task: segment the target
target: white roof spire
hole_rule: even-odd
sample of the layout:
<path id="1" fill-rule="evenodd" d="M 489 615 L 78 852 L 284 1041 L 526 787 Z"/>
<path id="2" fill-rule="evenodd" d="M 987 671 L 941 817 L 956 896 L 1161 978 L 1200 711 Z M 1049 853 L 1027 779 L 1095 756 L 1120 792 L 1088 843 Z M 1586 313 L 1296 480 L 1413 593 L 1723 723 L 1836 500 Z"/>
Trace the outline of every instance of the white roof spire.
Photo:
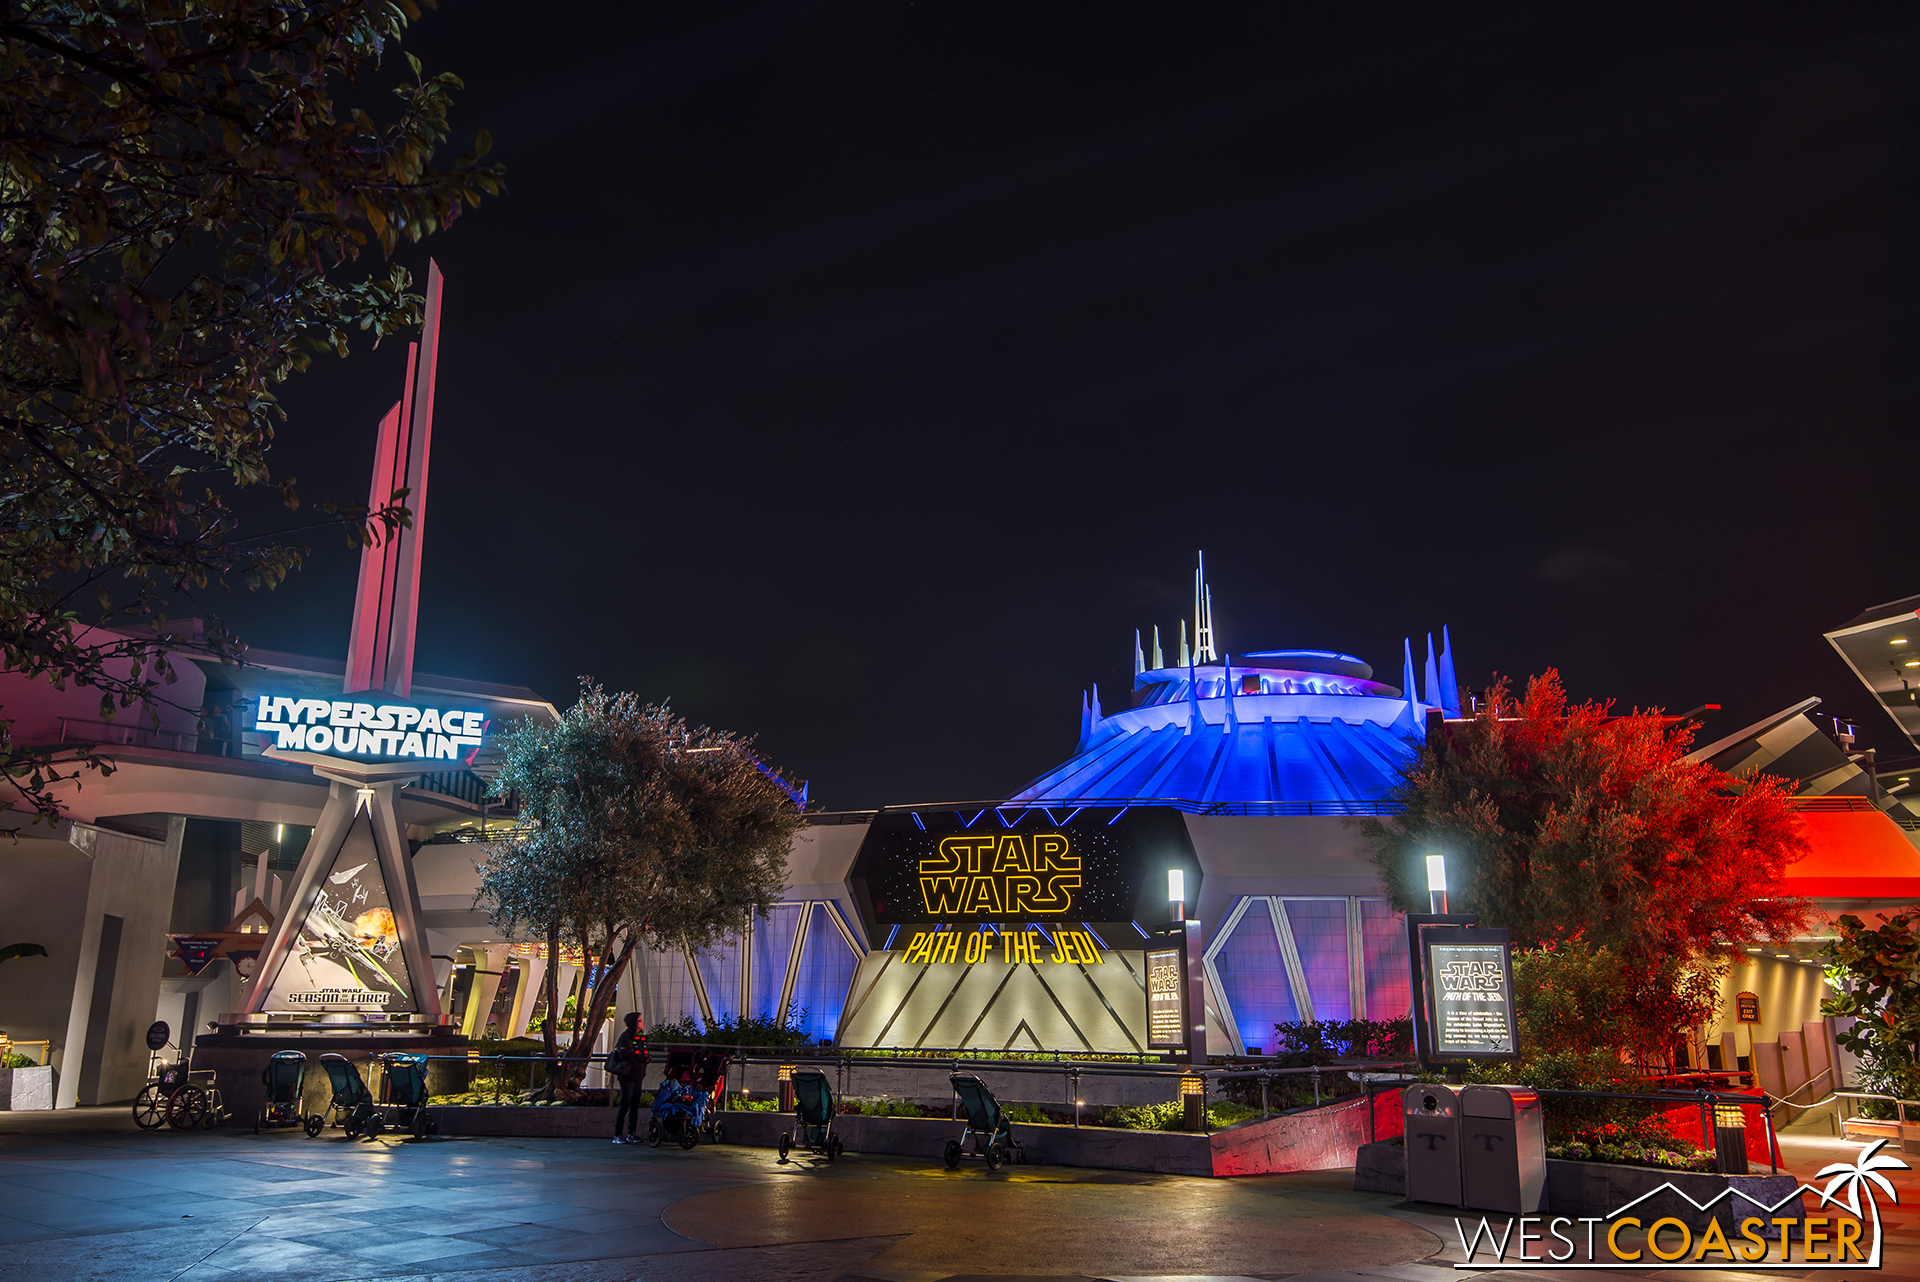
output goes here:
<path id="1" fill-rule="evenodd" d="M 1218 662 L 1211 608 L 1210 589 L 1204 580 L 1204 552 L 1200 551 L 1195 581 L 1195 639 L 1194 654 L 1196 662 Z"/>

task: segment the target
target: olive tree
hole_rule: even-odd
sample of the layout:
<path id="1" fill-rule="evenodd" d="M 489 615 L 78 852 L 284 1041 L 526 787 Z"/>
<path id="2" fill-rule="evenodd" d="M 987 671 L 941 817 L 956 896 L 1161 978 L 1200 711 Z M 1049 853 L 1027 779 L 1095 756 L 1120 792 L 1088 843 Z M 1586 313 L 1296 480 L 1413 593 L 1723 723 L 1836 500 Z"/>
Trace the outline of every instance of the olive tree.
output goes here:
<path id="1" fill-rule="evenodd" d="M 583 680 L 581 698 L 553 724 L 523 722 L 508 728 L 495 741 L 504 761 L 494 787 L 497 795 L 517 794 L 525 827 L 518 836 L 489 846 L 475 902 L 508 937 L 544 938 L 551 959 L 565 947 L 577 947 L 587 963 L 602 963 L 577 1008 L 566 1057 L 579 1057 L 593 1042 L 637 948 L 698 950 L 739 934 L 751 916 L 765 917 L 784 887 L 787 852 L 804 822 L 796 792 L 752 753 L 750 739 L 690 724 L 663 706 Z M 546 1052 L 557 1058 L 561 1001 L 548 966 Z"/>

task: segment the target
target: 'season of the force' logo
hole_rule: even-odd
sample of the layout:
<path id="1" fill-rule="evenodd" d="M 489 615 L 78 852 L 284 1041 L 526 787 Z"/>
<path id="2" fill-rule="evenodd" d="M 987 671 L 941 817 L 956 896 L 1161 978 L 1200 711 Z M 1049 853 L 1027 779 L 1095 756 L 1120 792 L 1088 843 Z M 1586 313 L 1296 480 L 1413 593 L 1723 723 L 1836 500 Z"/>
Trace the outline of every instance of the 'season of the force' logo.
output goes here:
<path id="1" fill-rule="evenodd" d="M 1485 1216 L 1471 1230 L 1458 1218 L 1455 1222 L 1467 1260 L 1455 1269 L 1724 1269 L 1729 1267 L 1815 1269 L 1875 1269 L 1881 1267 L 1882 1233 L 1878 1196 L 1897 1206 L 1898 1192 L 1882 1171 L 1911 1169 L 1903 1160 L 1879 1153 L 1885 1138 L 1863 1146 L 1854 1163 L 1833 1163 L 1814 1177 L 1828 1181 L 1823 1190 L 1804 1183 L 1772 1204 L 1750 1203 L 1767 1214 L 1741 1217 L 1731 1239 L 1717 1217 L 1697 1232 L 1677 1216 L 1648 1219 L 1634 1210 L 1661 1193 L 1673 1193 L 1703 1213 L 1734 1196 L 1732 1187 L 1701 1203 L 1669 1181 L 1602 1217 L 1517 1216 L 1497 1231 Z M 1801 1195 L 1811 1192 L 1819 1199 L 1816 1208 L 1834 1207 L 1835 1215 L 1802 1214 Z M 1629 1229 L 1642 1235 L 1639 1243 L 1622 1238 Z M 1779 1258 L 1773 1256 L 1772 1234 L 1779 1238 Z"/>

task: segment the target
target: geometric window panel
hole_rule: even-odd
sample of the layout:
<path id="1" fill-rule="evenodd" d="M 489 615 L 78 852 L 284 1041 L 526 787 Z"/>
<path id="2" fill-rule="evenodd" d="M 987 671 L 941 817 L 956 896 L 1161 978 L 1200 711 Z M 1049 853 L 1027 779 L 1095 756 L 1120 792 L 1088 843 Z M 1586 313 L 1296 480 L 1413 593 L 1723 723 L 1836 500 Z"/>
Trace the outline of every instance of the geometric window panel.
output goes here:
<path id="1" fill-rule="evenodd" d="M 767 920 L 754 919 L 753 926 L 748 1014 L 756 1018 L 777 1018 L 780 993 L 785 981 L 794 936 L 803 908 L 802 904 L 789 903 L 771 906 Z"/>
<path id="2" fill-rule="evenodd" d="M 1269 1052 L 1277 1049 L 1275 1024 L 1297 1022 L 1300 1017 L 1265 897 L 1248 899 L 1246 908 L 1228 940 L 1214 953 L 1214 967 L 1233 1015 L 1243 1047 L 1262 1047 Z"/>
<path id="3" fill-rule="evenodd" d="M 825 902 L 815 902 L 810 915 L 791 1001 L 800 1019 L 800 1026 L 815 1042 L 835 1037 L 856 966 L 856 956 L 831 918 Z"/>
<path id="4" fill-rule="evenodd" d="M 1395 910 L 1389 900 L 1365 899 L 1360 902 L 1363 943 L 1363 957 L 1367 1018 L 1378 1021 L 1408 1017 L 1411 1012 L 1409 961 L 1404 917 Z"/>
<path id="5" fill-rule="evenodd" d="M 695 953 L 695 960 L 712 1012 L 716 1019 L 729 1020 L 740 1015 L 740 941 L 736 938 L 720 940 L 716 947 Z"/>
<path id="6" fill-rule="evenodd" d="M 1342 1021 L 1352 1018 L 1347 924 L 1347 902 L 1343 899 L 1289 899 L 1283 900 L 1314 1008 L 1313 1018 L 1320 1021 Z"/>

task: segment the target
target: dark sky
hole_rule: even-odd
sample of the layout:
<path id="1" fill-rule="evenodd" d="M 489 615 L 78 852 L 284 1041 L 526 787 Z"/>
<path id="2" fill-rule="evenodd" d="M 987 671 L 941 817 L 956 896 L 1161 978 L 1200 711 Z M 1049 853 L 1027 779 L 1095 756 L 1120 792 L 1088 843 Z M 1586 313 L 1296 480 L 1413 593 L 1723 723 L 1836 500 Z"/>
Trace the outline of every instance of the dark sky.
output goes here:
<path id="1" fill-rule="evenodd" d="M 1710 737 L 1813 693 L 1889 750 L 1896 736 L 1819 635 L 1870 604 L 1920 591 L 1904 535 L 1920 334 L 1920 10 L 1905 6 L 1623 11 L 1476 7 L 1459 12 L 948 4 L 492 6 L 447 0 L 406 46 L 465 79 L 456 134 L 489 127 L 512 190 L 401 259 L 448 276 L 417 666 L 530 686 L 565 704 L 583 673 L 749 734 L 831 808 L 1002 795 L 1071 753 L 1080 689 L 1097 680 L 1107 707 L 1126 706 L 1133 630 L 1188 614 L 1194 550 L 1206 549 L 1222 648 L 1332 647 L 1361 655 L 1397 684 L 1401 637 L 1451 624 L 1465 682 L 1559 666 L 1574 693 L 1678 710 L 1717 701 Z M 285 392 L 292 418 L 275 459 L 311 497 L 363 498 L 376 421 L 400 391 L 403 347 L 318 365 Z M 355 560 L 329 540 L 294 583 L 228 611 L 257 645 L 320 654 L 344 652 Z"/>

